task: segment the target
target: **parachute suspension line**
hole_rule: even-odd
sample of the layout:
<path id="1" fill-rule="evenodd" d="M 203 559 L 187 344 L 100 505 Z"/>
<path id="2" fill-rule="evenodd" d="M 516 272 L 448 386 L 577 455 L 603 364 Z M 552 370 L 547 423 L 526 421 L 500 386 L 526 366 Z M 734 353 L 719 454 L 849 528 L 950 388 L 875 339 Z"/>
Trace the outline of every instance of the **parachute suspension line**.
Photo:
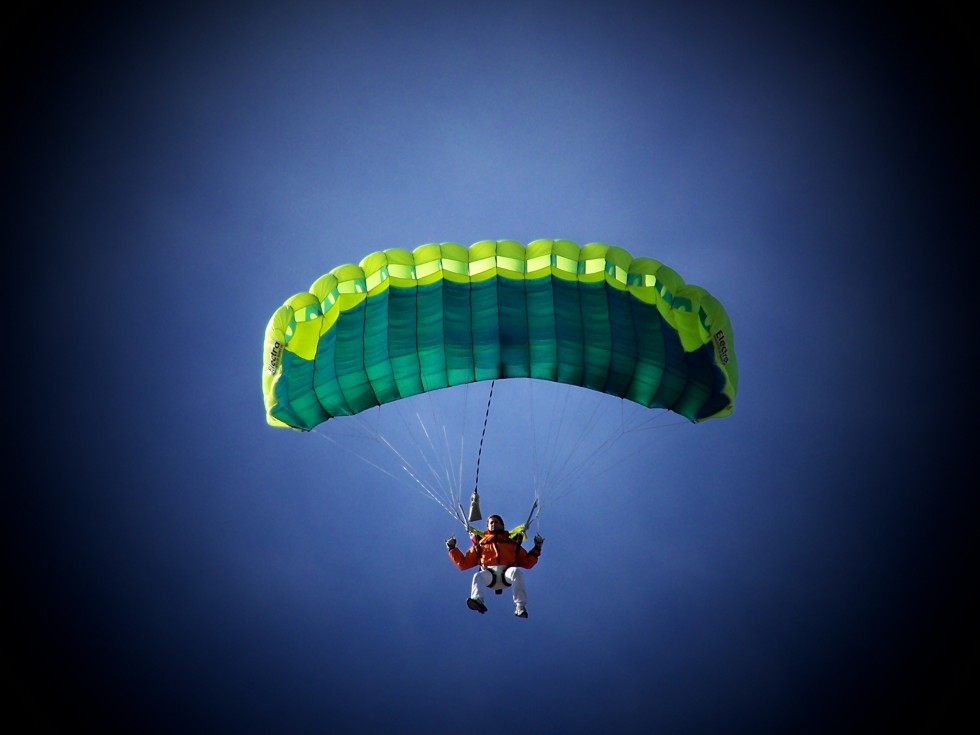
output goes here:
<path id="1" fill-rule="evenodd" d="M 549 447 L 546 456 L 552 458 L 547 467 L 547 480 L 553 502 L 562 497 L 566 491 L 563 486 L 570 473 L 567 468 L 574 461 L 578 464 L 581 460 L 579 448 L 588 432 L 587 427 L 594 426 L 595 414 L 590 415 L 586 421 L 580 423 L 570 416 L 568 405 L 570 398 L 570 392 L 562 396 L 561 408 L 555 413 L 557 420 L 549 437 Z M 569 421 L 575 422 L 570 428 Z"/>
<path id="2" fill-rule="evenodd" d="M 481 435 L 479 443 L 476 465 L 475 479 L 472 493 L 470 499 L 469 510 L 466 516 L 467 520 L 471 522 L 477 521 L 482 519 L 482 513 L 480 509 L 478 487 L 483 445 L 485 439 L 495 383 L 495 380 L 491 380 Z M 461 504 L 459 509 L 463 510 Z"/>
<path id="3" fill-rule="evenodd" d="M 416 490 L 441 506 L 451 515 L 455 517 L 455 513 L 446 501 L 446 491 L 441 487 L 439 475 L 425 455 L 421 441 L 412 430 L 404 414 L 396 404 L 389 404 L 387 413 L 390 415 L 392 411 L 406 428 L 418 455 L 434 480 L 426 480 L 423 474 L 410 457 L 397 448 L 380 428 L 381 406 L 372 411 L 338 418 L 325 425 L 327 431 L 322 431 L 320 427 L 315 427 L 313 431 L 385 475 Z M 334 432 L 342 428 L 347 436 L 369 440 L 383 447 L 393 456 L 404 475 L 394 473 L 358 451 L 348 442 L 342 443 L 328 433 L 332 428 Z M 370 422 L 367 417 L 375 414 L 377 420 Z M 423 432 L 428 440 L 428 433 L 423 425 Z"/>
<path id="4" fill-rule="evenodd" d="M 424 443 L 405 414 L 399 408 L 399 403 L 389 404 L 401 421 L 409 438 L 414 446 L 420 461 L 431 478 L 429 482 L 423 481 L 420 476 L 421 472 L 406 466 L 405 471 L 413 477 L 425 490 L 426 494 L 453 514 L 449 507 L 452 503 L 451 477 L 448 472 L 443 473 L 434 463 L 434 458 L 446 455 L 436 445 L 430 433 L 425 419 L 420 411 L 416 409 L 414 417 L 424 437 Z M 380 437 L 385 445 L 404 463 L 411 465 L 407 458 L 392 445 L 385 437 Z M 428 401 L 430 413 L 434 413 L 431 394 L 426 393 L 419 397 L 419 402 Z"/>
<path id="5" fill-rule="evenodd" d="M 560 410 L 553 412 L 558 421 L 553 425 L 549 440 L 547 455 L 551 460 L 547 468 L 547 479 L 553 503 L 566 494 L 575 485 L 586 480 L 577 470 L 586 468 L 591 457 L 600 451 L 601 446 L 589 450 L 587 443 L 593 435 L 594 429 L 597 425 L 601 409 L 601 400 L 597 399 L 593 401 L 590 415 L 582 421 L 569 407 L 572 391 L 563 392 Z M 567 481 L 571 487 L 563 487 Z"/>
<path id="6" fill-rule="evenodd" d="M 601 476 L 606 469 L 615 465 L 617 459 L 606 456 L 606 461 L 600 460 L 593 462 L 594 458 L 603 455 L 607 449 L 614 445 L 615 441 L 623 434 L 621 432 L 610 435 L 607 439 L 573 461 L 573 457 L 569 456 L 560 468 L 556 485 L 560 488 L 551 502 L 555 502 L 569 494 L 583 483 L 586 477 Z"/>
<path id="7" fill-rule="evenodd" d="M 667 411 L 653 411 L 637 406 L 628 405 L 626 400 L 620 398 L 618 411 L 610 415 L 611 421 L 607 422 L 602 419 L 613 396 L 595 395 L 588 401 L 589 395 L 572 390 L 557 394 L 550 407 L 541 405 L 541 399 L 548 394 L 532 392 L 532 401 L 539 409 L 532 411 L 532 423 L 538 422 L 541 426 L 535 427 L 533 449 L 537 454 L 541 449 L 537 431 L 543 429 L 545 452 L 539 457 L 535 453 L 535 496 L 539 499 L 543 495 L 549 504 L 556 503 L 609 471 L 614 471 L 621 459 L 622 452 L 616 443 L 625 435 L 663 427 L 662 420 Z M 536 416 L 539 412 L 553 420 L 544 423 Z M 544 471 L 543 479 L 537 474 Z"/>
<path id="8" fill-rule="evenodd" d="M 532 488 L 535 503 L 540 503 L 540 495 L 539 488 L 541 484 L 539 479 L 538 470 L 537 425 L 536 427 L 535 390 L 535 382 L 533 379 L 529 381 L 529 397 L 531 432 L 531 457 L 532 479 Z"/>
<path id="9" fill-rule="evenodd" d="M 465 444 L 465 432 L 461 430 L 459 434 L 459 443 L 458 452 L 454 454 L 450 441 L 446 421 L 441 421 L 441 427 L 443 442 L 445 447 L 443 467 L 446 475 L 447 489 L 447 497 L 455 512 L 455 507 L 461 503 L 462 491 L 463 463 Z M 465 427 L 466 407 L 468 393 L 464 390 L 464 425 Z"/>
<path id="10" fill-rule="evenodd" d="M 460 445 L 458 453 L 454 453 L 450 440 L 446 422 L 443 415 L 444 411 L 439 408 L 435 393 L 426 391 L 423 395 L 434 427 L 439 433 L 439 447 L 434 443 L 425 424 L 425 418 L 417 411 L 416 417 L 428 441 L 434 459 L 429 468 L 435 478 L 439 474 L 444 475 L 442 481 L 436 480 L 443 489 L 443 497 L 453 509 L 459 504 L 461 496 L 464 434 L 460 431 Z M 466 413 L 465 401 L 464 403 L 464 418 Z M 464 390 L 464 397 L 469 393 Z"/>
<path id="11" fill-rule="evenodd" d="M 549 403 L 549 385 L 540 383 L 532 379 L 528 383 L 530 394 L 530 415 L 532 439 L 532 486 L 535 499 L 540 501 L 542 491 L 551 494 L 554 490 L 552 478 L 560 431 L 556 421 L 551 418 L 562 416 L 563 410 L 557 407 L 558 400 L 552 390 Z"/>
<path id="12" fill-rule="evenodd" d="M 466 443 L 466 431 L 465 429 L 468 425 L 470 413 L 471 384 L 468 383 L 461 386 L 463 394 L 463 418 L 459 433 L 459 446 L 458 461 L 456 467 L 456 472 L 455 485 L 456 491 L 453 500 L 455 513 L 455 507 L 461 507 L 462 503 L 462 494 L 464 467 L 464 462 Z M 465 515 L 459 519 L 466 525 Z"/>
<path id="13" fill-rule="evenodd" d="M 474 493 L 478 489 L 481 459 L 483 446 L 487 428 L 488 421 L 492 399 L 495 380 L 492 380 L 491 383 L 482 430 L 480 441 L 479 443 L 474 486 Z"/>
<path id="14" fill-rule="evenodd" d="M 332 443 L 381 473 L 400 483 L 406 484 L 437 503 L 452 516 L 455 517 L 456 513 L 434 494 L 431 487 L 427 485 L 401 453 L 392 445 L 390 441 L 379 432 L 372 437 L 375 441 L 384 446 L 398 458 L 402 471 L 414 482 L 410 482 L 404 477 L 395 474 L 376 462 L 356 451 L 348 444 L 342 443 L 316 426 L 312 431 L 322 438 Z"/>

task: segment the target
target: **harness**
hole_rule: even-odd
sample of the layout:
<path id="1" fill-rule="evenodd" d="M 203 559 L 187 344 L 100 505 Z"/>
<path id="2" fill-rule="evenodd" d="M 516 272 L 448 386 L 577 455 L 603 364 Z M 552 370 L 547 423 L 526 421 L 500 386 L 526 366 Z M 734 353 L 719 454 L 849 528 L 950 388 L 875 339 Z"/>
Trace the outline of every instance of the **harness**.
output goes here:
<path id="1" fill-rule="evenodd" d="M 503 593 L 504 589 L 513 586 L 507 580 L 505 575 L 507 570 L 514 567 L 515 565 L 506 565 L 502 564 L 494 565 L 481 565 L 481 568 L 491 573 L 491 580 L 487 587 L 489 589 L 493 589 L 495 594 L 499 595 Z M 478 544 L 481 546 L 502 543 L 511 544 L 520 547 L 519 542 L 509 535 L 502 539 L 493 539 L 481 538 Z"/>
<path id="2" fill-rule="evenodd" d="M 502 594 L 504 589 L 512 585 L 507 581 L 505 576 L 506 570 L 510 568 L 501 565 L 496 567 L 488 567 L 484 566 L 483 569 L 491 574 L 491 581 L 487 584 L 487 588 L 493 590 L 496 595 Z M 502 586 L 497 587 L 499 581 Z"/>

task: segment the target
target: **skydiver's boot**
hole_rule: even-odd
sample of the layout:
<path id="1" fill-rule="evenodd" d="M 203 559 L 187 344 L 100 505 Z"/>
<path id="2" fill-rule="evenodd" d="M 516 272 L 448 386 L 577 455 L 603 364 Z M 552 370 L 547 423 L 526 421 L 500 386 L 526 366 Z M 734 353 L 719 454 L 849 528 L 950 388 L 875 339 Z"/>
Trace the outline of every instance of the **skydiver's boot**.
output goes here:
<path id="1" fill-rule="evenodd" d="M 528 614 L 525 606 L 521 603 L 517 603 L 514 614 L 516 617 L 523 618 L 527 618 Z"/>
<path id="2" fill-rule="evenodd" d="M 487 608 L 481 599 L 472 597 L 467 599 L 467 606 L 472 610 L 478 611 L 479 613 L 483 614 L 487 612 Z"/>

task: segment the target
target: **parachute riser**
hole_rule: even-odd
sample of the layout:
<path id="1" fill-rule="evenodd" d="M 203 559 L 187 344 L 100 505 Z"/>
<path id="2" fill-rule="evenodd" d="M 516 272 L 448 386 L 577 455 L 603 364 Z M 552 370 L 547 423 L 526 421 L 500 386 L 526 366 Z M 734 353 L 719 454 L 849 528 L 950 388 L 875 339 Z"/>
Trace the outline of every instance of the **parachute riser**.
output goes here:
<path id="1" fill-rule="evenodd" d="M 474 487 L 470 500 L 470 505 L 469 512 L 465 517 L 471 522 L 481 520 L 482 516 L 479 504 L 478 484 L 479 484 L 480 465 L 484 441 L 486 434 L 495 381 L 492 379 L 490 387 L 481 436 L 478 451 Z"/>
<path id="2" fill-rule="evenodd" d="M 479 494 L 475 488 L 470 499 L 469 513 L 465 516 L 469 522 L 478 521 L 482 519 L 481 509 L 479 503 Z"/>
<path id="3" fill-rule="evenodd" d="M 527 519 L 524 525 L 525 530 L 529 529 L 532 523 L 536 520 L 538 516 L 540 511 L 539 506 L 538 499 L 535 499 L 533 503 Z"/>

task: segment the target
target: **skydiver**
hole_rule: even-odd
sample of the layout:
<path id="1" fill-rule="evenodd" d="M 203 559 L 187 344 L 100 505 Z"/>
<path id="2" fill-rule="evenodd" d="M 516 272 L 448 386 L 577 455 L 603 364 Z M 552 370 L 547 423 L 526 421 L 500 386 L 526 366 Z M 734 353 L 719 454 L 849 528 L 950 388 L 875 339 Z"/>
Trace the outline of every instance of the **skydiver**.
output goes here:
<path id="1" fill-rule="evenodd" d="M 480 570 L 473 575 L 470 596 L 467 600 L 467 607 L 482 614 L 488 611 L 481 593 L 483 588 L 493 589 L 496 594 L 501 594 L 506 587 L 511 587 L 515 606 L 514 616 L 527 619 L 526 592 L 521 569 L 530 569 L 537 563 L 544 540 L 538 533 L 534 538 L 534 547 L 528 552 L 521 547 L 525 534 L 519 533 L 512 537 L 506 528 L 500 515 L 491 515 L 488 519 L 486 532 L 481 536 L 477 531 L 471 534 L 472 547 L 464 554 L 456 546 L 456 536 L 451 536 L 445 541 L 451 559 L 461 571 L 480 565 Z"/>

